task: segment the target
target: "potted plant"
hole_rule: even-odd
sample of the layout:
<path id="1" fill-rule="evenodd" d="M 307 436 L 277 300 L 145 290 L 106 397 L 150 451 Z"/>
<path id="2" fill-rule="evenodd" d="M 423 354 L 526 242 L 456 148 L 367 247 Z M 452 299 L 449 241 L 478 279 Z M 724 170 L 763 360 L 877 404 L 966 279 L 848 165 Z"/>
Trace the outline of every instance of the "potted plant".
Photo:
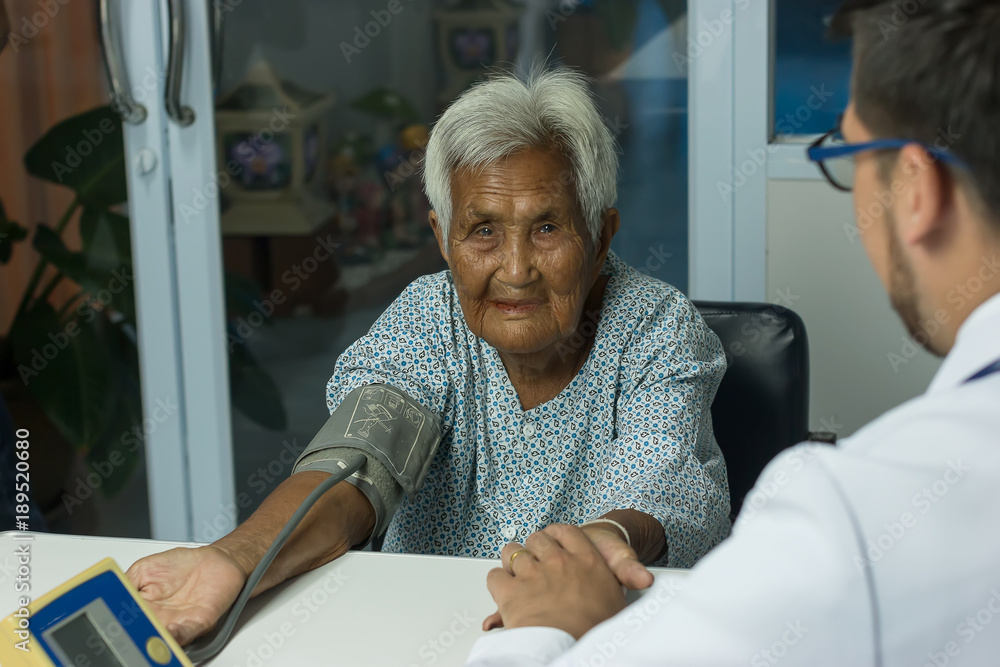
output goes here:
<path id="1" fill-rule="evenodd" d="M 123 488 L 138 461 L 139 448 L 130 436 L 142 437 L 142 419 L 129 219 L 120 212 L 127 196 L 121 120 L 110 107 L 100 107 L 59 122 L 33 145 L 23 160 L 29 174 L 70 189 L 75 197 L 55 225 L 38 224 L 30 242 L 40 256 L 7 332 L 0 339 L 0 388 L 18 425 L 32 430 L 32 485 L 36 500 L 47 514 L 58 513 L 63 503 L 64 485 L 76 482 L 72 463 L 77 459 L 101 476 L 100 491 L 110 498 Z M 230 369 L 233 406 L 252 420 L 271 430 L 285 427 L 286 418 L 279 390 L 242 344 L 230 344 Z M 233 318 L 250 313 L 257 290 L 245 280 L 227 277 L 227 308 Z M 28 240 L 28 229 L 8 219 L 0 202 L 0 265 L 9 261 L 14 245 Z M 68 228 L 76 224 L 83 247 L 78 252 L 67 247 L 63 239 Z M 57 286 L 71 284 L 70 298 L 55 299 Z"/>

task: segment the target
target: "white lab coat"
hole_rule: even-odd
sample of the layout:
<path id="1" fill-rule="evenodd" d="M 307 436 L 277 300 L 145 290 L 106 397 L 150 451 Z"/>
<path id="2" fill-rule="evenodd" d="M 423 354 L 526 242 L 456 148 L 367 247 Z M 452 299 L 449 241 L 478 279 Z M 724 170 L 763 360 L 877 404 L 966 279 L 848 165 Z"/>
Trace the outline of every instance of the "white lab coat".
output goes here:
<path id="1" fill-rule="evenodd" d="M 467 664 L 481 667 L 508 665 L 607 666 L 712 665 L 865 667 L 869 665 L 933 667 L 1000 665 L 1000 373 L 969 383 L 964 381 L 1000 358 L 1000 294 L 979 307 L 961 327 L 957 342 L 925 394 L 887 413 L 836 447 L 804 443 L 781 454 L 765 469 L 743 507 L 732 536 L 696 564 L 680 592 L 659 584 L 645 597 L 576 642 L 565 632 L 549 628 L 527 628 L 492 632 L 477 642 Z"/>

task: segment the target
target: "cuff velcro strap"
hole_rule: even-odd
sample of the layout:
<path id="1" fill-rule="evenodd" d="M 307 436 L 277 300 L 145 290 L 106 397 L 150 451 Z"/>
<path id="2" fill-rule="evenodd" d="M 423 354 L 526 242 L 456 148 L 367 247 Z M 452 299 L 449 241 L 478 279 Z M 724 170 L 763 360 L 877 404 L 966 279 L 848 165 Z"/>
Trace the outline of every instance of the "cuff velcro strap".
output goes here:
<path id="1" fill-rule="evenodd" d="M 381 463 L 369 457 L 360 470 L 349 477 L 346 481 L 361 490 L 372 505 L 376 515 L 375 527 L 367 543 L 358 546 L 363 548 L 372 539 L 384 533 L 398 508 L 404 495 L 402 487 Z M 339 462 L 351 448 L 330 447 L 310 453 L 299 459 L 292 472 L 311 471 L 319 471 L 333 474 L 340 469 Z"/>

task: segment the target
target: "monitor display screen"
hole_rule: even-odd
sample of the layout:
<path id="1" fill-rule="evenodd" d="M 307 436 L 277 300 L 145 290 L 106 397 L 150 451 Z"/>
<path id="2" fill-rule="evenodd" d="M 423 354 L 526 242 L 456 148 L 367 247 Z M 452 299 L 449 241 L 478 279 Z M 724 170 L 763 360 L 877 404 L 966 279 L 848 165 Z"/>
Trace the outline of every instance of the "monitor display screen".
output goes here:
<path id="1" fill-rule="evenodd" d="M 72 661 L 74 665 L 89 665 L 89 667 L 127 667 L 117 656 L 103 634 L 91 620 L 87 612 L 81 612 L 74 618 L 49 633 L 48 637 L 50 642 L 57 645 Z"/>

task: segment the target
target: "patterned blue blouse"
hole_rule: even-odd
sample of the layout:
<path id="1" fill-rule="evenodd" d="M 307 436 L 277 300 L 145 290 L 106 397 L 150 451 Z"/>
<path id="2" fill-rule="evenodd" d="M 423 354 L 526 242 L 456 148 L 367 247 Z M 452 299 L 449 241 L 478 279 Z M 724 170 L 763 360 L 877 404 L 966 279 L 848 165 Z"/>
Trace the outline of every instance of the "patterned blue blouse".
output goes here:
<path id="1" fill-rule="evenodd" d="M 443 438 L 421 489 L 403 500 L 387 531 L 383 551 L 497 558 L 502 547 L 552 523 L 580 524 L 613 510 L 633 508 L 655 517 L 664 527 L 669 551 L 660 565 L 687 568 L 728 535 L 730 505 L 725 464 L 713 434 L 709 408 L 727 365 L 721 344 L 689 301 L 675 288 L 640 273 L 610 252 L 601 273 L 609 275 L 593 347 L 582 369 L 557 397 L 528 411 L 523 410 L 497 351 L 467 328 L 449 270 L 415 279 L 365 334 L 341 355 L 327 389 L 327 405 L 332 413 L 351 390 L 378 382 L 398 387 L 441 418 Z"/>

